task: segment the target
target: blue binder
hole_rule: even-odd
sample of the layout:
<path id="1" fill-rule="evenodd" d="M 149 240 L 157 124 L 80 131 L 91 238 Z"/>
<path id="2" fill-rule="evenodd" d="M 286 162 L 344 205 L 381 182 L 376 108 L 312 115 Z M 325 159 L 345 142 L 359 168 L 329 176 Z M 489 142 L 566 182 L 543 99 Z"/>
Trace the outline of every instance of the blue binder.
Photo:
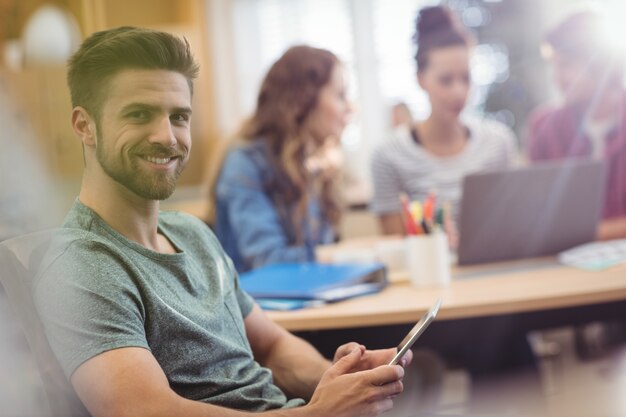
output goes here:
<path id="1" fill-rule="evenodd" d="M 240 281 L 242 288 L 256 299 L 320 300 L 326 302 L 333 302 L 361 295 L 377 292 L 387 285 L 387 271 L 385 265 L 378 263 L 356 264 L 358 263 L 340 264 L 298 263 L 281 263 L 268 265 L 252 271 L 241 274 Z"/>

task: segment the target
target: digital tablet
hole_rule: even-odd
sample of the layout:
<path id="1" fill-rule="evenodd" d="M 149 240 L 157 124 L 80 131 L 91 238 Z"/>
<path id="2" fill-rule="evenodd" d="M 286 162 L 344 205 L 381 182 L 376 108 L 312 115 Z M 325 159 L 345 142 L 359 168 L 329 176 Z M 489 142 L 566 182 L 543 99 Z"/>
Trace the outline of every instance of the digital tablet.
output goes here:
<path id="1" fill-rule="evenodd" d="M 398 346 L 398 352 L 388 365 L 396 365 L 408 350 L 412 347 L 415 342 L 435 318 L 442 302 L 441 298 L 438 298 L 436 302 L 416 324 L 405 337 Z"/>

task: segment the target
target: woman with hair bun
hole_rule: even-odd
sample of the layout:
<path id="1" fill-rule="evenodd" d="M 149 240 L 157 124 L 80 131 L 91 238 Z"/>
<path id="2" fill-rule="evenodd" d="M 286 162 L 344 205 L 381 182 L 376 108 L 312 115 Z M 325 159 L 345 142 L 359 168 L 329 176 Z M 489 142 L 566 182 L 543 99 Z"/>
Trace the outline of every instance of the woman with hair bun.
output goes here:
<path id="1" fill-rule="evenodd" d="M 335 241 L 340 211 L 336 190 L 336 183 L 341 162 L 339 139 L 351 113 L 351 106 L 347 99 L 343 65 L 331 51 L 305 46 L 296 46 L 287 50 L 279 60 L 272 65 L 262 84 L 255 113 L 242 127 L 239 140 L 228 152 L 214 190 L 216 205 L 216 234 L 239 272 L 276 262 L 306 262 L 315 260 L 315 246 Z"/>
<path id="2" fill-rule="evenodd" d="M 372 165 L 374 188 L 372 208 L 379 216 L 383 232 L 387 234 L 400 234 L 404 232 L 399 194 L 406 193 L 411 200 L 424 200 L 430 192 L 435 192 L 439 201 L 451 202 L 453 219 L 458 218 L 462 179 L 468 174 L 504 168 L 513 165 L 517 155 L 516 139 L 512 131 L 502 124 L 495 121 L 462 116 L 470 90 L 470 56 L 473 39 L 449 8 L 439 6 L 421 9 L 417 18 L 414 39 L 416 46 L 417 79 L 420 86 L 428 95 L 431 106 L 431 113 L 427 119 L 415 122 L 409 131 L 396 133 L 390 141 L 386 141 L 374 154 Z"/>

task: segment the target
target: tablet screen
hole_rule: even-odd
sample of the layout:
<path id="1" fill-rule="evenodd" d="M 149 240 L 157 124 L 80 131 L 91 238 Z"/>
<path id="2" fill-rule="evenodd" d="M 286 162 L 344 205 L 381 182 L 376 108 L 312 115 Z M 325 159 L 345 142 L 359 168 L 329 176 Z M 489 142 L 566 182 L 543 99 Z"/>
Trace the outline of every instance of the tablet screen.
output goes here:
<path id="1" fill-rule="evenodd" d="M 393 365 L 397 364 L 404 355 L 412 346 L 419 337 L 426 329 L 434 319 L 437 314 L 442 301 L 439 297 L 436 302 L 416 324 L 405 337 L 398 346 L 398 352 L 394 357 L 389 364 Z"/>

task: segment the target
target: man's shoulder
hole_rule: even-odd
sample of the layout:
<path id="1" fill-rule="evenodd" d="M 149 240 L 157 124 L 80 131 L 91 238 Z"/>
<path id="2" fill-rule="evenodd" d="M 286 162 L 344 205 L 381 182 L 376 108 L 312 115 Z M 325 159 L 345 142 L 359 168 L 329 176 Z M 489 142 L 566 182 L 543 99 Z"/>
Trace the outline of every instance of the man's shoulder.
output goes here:
<path id="1" fill-rule="evenodd" d="M 62 228 L 57 229 L 51 234 L 50 243 L 47 253 L 48 257 L 59 256 L 69 253 L 85 252 L 86 253 L 97 253 L 101 249 L 112 246 L 111 242 L 104 237 L 91 231 L 80 228 L 67 226 Z"/>
<path id="2" fill-rule="evenodd" d="M 95 258 L 102 254 L 110 254 L 116 252 L 120 252 L 110 240 L 103 236 L 88 230 L 77 228 L 67 227 L 63 227 L 54 232 L 51 238 L 45 259 L 49 264 L 54 262 L 60 258 Z"/>
<path id="3" fill-rule="evenodd" d="M 39 268 L 33 275 L 33 288 L 34 294 L 48 299 L 51 292 L 61 293 L 71 287 L 97 288 L 101 286 L 103 276 L 107 276 L 107 282 L 113 283 L 118 278 L 124 277 L 124 251 L 119 248 L 102 236 L 87 230 L 77 228 L 66 227 L 56 230 L 51 238 L 50 243 L 42 257 Z"/>

